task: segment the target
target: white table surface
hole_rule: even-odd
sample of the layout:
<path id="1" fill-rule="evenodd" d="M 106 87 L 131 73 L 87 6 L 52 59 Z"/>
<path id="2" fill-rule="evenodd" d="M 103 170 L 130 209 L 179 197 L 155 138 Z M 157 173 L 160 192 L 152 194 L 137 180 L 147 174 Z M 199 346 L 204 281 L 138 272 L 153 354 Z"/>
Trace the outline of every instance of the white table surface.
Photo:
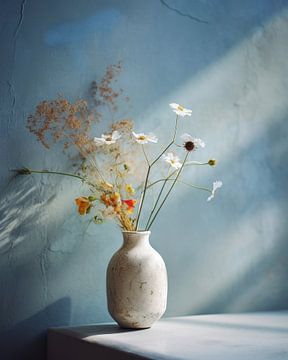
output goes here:
<path id="1" fill-rule="evenodd" d="M 163 319 L 154 324 L 151 329 L 141 330 L 130 330 L 120 329 L 116 324 L 104 324 L 75 327 L 49 329 L 48 334 L 48 360 L 66 360 L 115 359 L 119 360 L 136 359 L 213 360 L 269 360 L 288 360 L 288 311 L 282 312 L 265 312 L 241 314 L 231 314 L 205 315 L 170 318 Z"/>

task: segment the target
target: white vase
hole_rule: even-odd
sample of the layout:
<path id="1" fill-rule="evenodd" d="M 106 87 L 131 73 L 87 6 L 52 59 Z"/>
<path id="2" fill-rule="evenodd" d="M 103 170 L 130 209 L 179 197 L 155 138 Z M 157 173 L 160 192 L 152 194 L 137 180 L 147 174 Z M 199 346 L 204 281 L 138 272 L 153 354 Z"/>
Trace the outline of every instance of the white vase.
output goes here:
<path id="1" fill-rule="evenodd" d="M 163 315 L 166 309 L 167 297 L 167 275 L 165 263 L 159 253 L 151 247 L 149 241 L 150 231 L 123 231 L 123 246 L 114 254 L 109 263 L 107 271 L 107 295 L 108 309 L 111 316 L 121 327 L 138 329 L 143 328 L 148 328 Z"/>

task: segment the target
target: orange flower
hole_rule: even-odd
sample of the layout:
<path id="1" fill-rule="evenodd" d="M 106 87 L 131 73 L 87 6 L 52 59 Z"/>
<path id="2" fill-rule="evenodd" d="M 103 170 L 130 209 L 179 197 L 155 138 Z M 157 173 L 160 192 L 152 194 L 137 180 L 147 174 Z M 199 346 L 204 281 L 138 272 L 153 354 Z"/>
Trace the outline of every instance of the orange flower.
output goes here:
<path id="1" fill-rule="evenodd" d="M 75 202 L 78 207 L 78 211 L 80 215 L 86 215 L 89 211 L 91 207 L 91 203 L 87 197 L 80 197 L 76 199 L 75 198 Z"/>
<path id="2" fill-rule="evenodd" d="M 110 194 L 107 196 L 106 194 L 102 194 L 101 196 L 101 200 L 106 206 L 107 207 L 111 206 L 114 208 L 115 212 L 120 212 L 121 208 L 121 198 L 119 193 L 117 192 Z"/>
<path id="3" fill-rule="evenodd" d="M 122 203 L 126 205 L 127 208 L 126 209 L 127 212 L 131 214 L 132 213 L 133 213 L 135 206 L 135 205 L 137 201 L 134 199 L 130 199 L 126 200 L 122 200 Z"/>
<path id="4" fill-rule="evenodd" d="M 106 196 L 106 194 L 102 194 L 100 198 L 101 198 L 101 200 L 106 206 L 107 207 L 112 205 L 109 197 Z"/>

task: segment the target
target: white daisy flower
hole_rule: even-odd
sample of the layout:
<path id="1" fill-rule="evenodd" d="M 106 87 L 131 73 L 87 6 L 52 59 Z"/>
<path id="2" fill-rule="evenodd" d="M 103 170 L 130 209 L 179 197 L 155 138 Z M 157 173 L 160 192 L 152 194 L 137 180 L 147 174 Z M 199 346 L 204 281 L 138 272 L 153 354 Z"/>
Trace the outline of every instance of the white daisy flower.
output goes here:
<path id="1" fill-rule="evenodd" d="M 114 144 L 120 137 L 121 139 L 121 134 L 117 131 L 113 131 L 112 134 L 108 134 L 108 135 L 103 134 L 102 133 L 101 138 L 94 137 L 94 141 L 96 144 L 97 145 L 109 145 Z"/>
<path id="2" fill-rule="evenodd" d="M 223 184 L 222 181 L 216 181 L 214 182 L 213 183 L 213 187 L 211 193 L 211 194 L 207 199 L 207 201 L 209 201 L 214 198 L 215 194 L 215 191 L 220 188 L 221 188 Z"/>
<path id="3" fill-rule="evenodd" d="M 176 103 L 173 103 L 169 104 L 172 109 L 172 111 L 173 111 L 178 115 L 183 117 L 187 116 L 191 116 L 192 112 L 192 110 L 184 108 L 183 106 Z"/>
<path id="4" fill-rule="evenodd" d="M 145 135 L 147 134 L 142 133 L 138 133 L 132 132 L 133 136 L 134 136 L 137 143 L 141 144 L 145 144 L 149 142 L 157 143 L 158 142 L 158 138 L 153 134 L 152 133 Z"/>
<path id="5" fill-rule="evenodd" d="M 181 138 L 184 142 L 184 147 L 188 152 L 191 151 L 195 150 L 199 147 L 205 148 L 205 144 L 203 140 L 196 138 L 194 138 L 190 135 L 186 133 L 185 132 L 182 136 L 181 134 Z"/>
<path id="6" fill-rule="evenodd" d="M 178 156 L 173 154 L 174 153 L 170 152 L 166 154 L 168 155 L 163 154 L 163 159 L 173 167 L 176 169 L 177 169 L 181 168 L 182 164 L 181 165 L 180 160 Z"/>

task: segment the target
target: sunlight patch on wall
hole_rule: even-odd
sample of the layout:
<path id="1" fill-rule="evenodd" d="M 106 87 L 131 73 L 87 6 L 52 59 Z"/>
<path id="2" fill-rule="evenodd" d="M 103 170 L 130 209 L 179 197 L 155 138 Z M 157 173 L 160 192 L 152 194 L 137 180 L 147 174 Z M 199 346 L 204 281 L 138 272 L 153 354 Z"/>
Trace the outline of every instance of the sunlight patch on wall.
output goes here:
<path id="1" fill-rule="evenodd" d="M 145 128 L 160 134 L 162 139 L 167 137 L 174 125 L 173 116 L 170 112 L 168 104 L 172 102 L 179 102 L 193 110 L 192 117 L 181 119 L 183 129 L 188 126 L 191 133 L 203 138 L 207 143 L 210 150 L 216 147 L 222 162 L 235 155 L 235 146 L 232 154 L 229 144 L 237 144 L 237 153 L 244 149 L 263 133 L 272 121 L 278 121 L 287 110 L 287 95 L 286 91 L 288 84 L 282 74 L 288 73 L 288 64 L 286 60 L 288 30 L 287 23 L 287 13 L 278 16 L 258 30 L 232 50 L 223 58 L 195 76 L 187 73 L 187 78 L 192 78 L 175 91 L 166 99 L 162 99 L 152 106 L 147 113 L 142 114 L 141 118 L 145 120 Z M 228 131 L 227 136 L 223 142 L 223 135 Z"/>
<path id="2" fill-rule="evenodd" d="M 261 278 L 257 272 L 262 269 L 261 262 L 268 254 L 272 259 L 275 245 L 275 233 L 281 233 L 283 228 L 283 222 L 281 216 L 281 209 L 275 204 L 268 203 L 256 213 L 244 218 L 236 224 L 231 225 L 225 234 L 217 235 L 228 241 L 217 242 L 217 252 L 215 252 L 215 248 L 211 246 L 211 251 L 204 254 L 198 253 L 202 260 L 201 264 L 197 263 L 197 268 L 194 268 L 194 263 L 186 264 L 185 274 L 190 275 L 178 285 L 177 298 L 179 303 L 184 304 L 183 297 L 187 292 L 187 283 L 191 288 L 191 300 L 186 302 L 185 309 L 187 313 L 194 313 L 205 312 L 214 304 L 225 303 L 228 291 L 230 298 L 234 299 L 233 292 L 240 294 L 235 297 L 235 306 L 239 306 L 238 310 L 244 310 L 251 300 L 254 291 L 249 291 L 249 283 L 252 281 L 254 289 L 263 286 L 265 282 L 270 283 L 268 272 L 260 272 Z M 265 224 L 265 232 L 260 224 Z M 251 228 L 251 223 L 255 225 L 255 229 Z M 191 273 L 196 275 L 191 280 Z M 258 241 L 260 231 L 261 241 Z M 214 270 L 219 268 L 219 272 Z"/>

